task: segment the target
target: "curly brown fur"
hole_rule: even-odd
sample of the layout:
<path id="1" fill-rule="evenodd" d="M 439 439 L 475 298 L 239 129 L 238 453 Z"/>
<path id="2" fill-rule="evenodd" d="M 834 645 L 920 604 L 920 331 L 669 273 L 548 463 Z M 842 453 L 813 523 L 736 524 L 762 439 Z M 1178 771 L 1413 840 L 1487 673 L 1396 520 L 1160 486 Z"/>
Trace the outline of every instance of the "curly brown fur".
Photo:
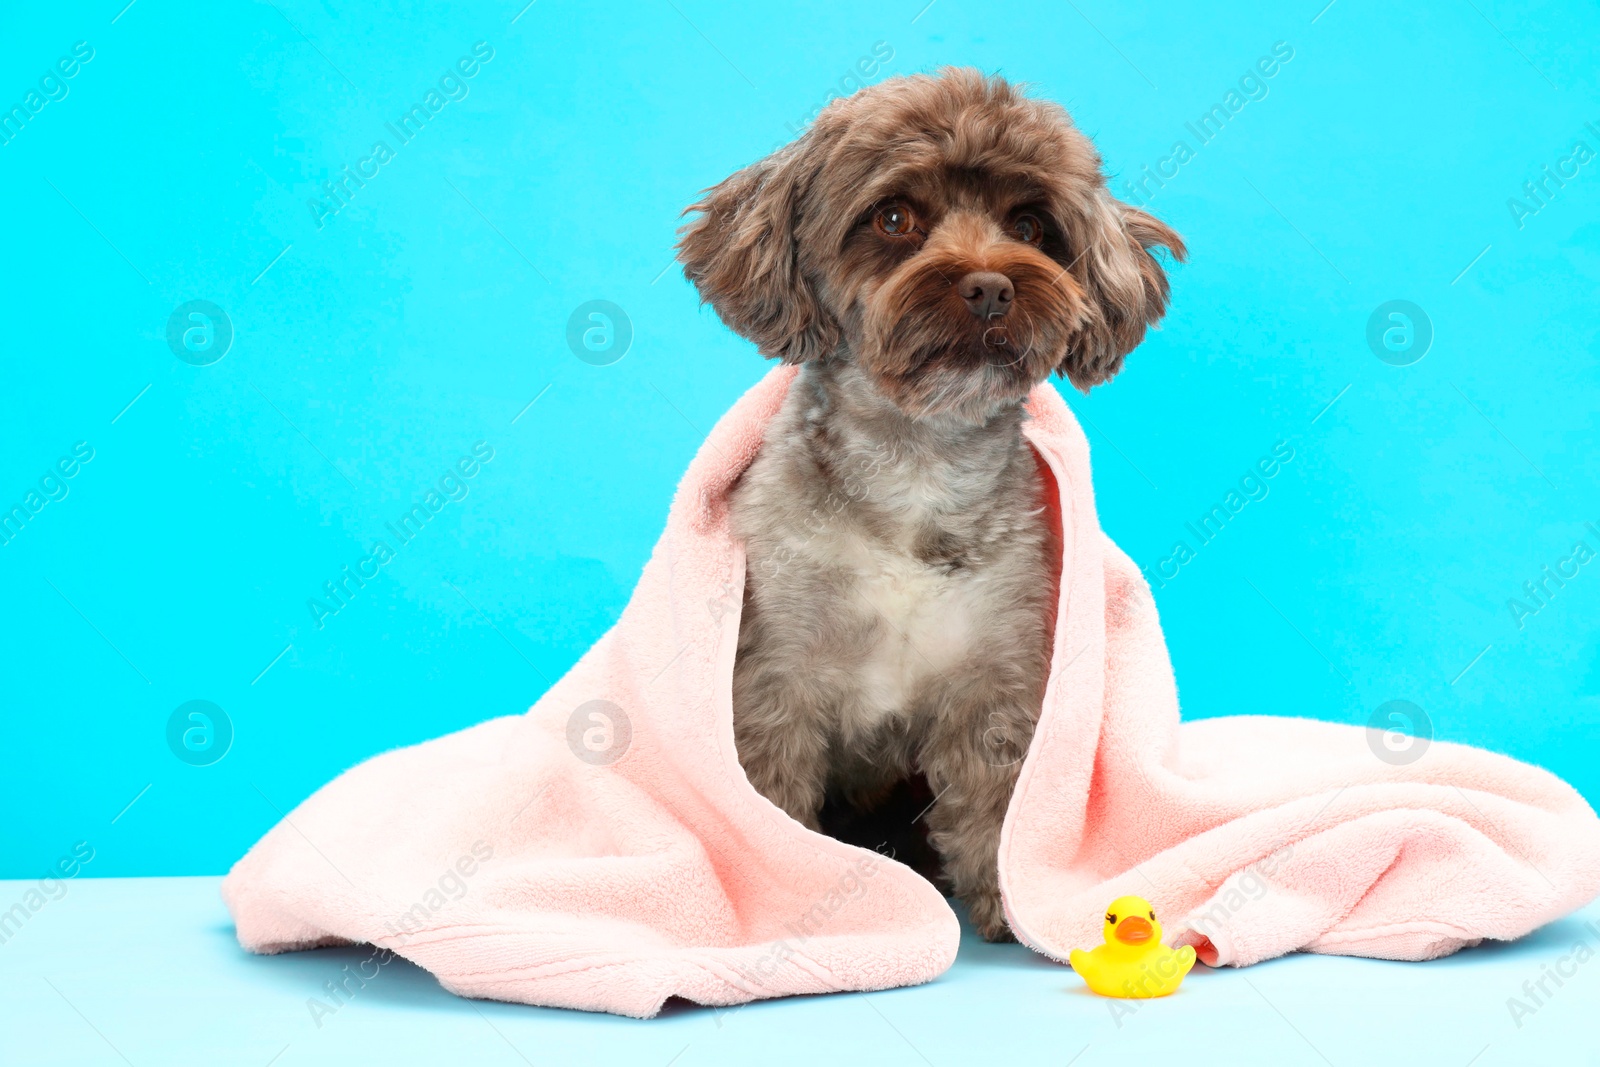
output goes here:
<path id="1" fill-rule="evenodd" d="M 1160 221 L 1108 195 L 1098 154 L 1061 108 L 968 69 L 893 79 L 832 104 L 798 141 L 716 185 L 693 207 L 678 250 L 687 275 L 730 327 L 802 371 L 731 500 L 733 524 L 748 553 L 745 602 L 734 674 L 735 735 L 741 761 L 755 788 L 813 829 L 828 795 L 868 807 L 902 779 L 922 773 L 936 797 L 926 820 L 946 878 L 986 938 L 1008 936 L 997 884 L 996 852 L 1007 805 L 1039 711 L 1046 680 L 1060 546 L 1045 513 L 1050 488 L 1021 434 L 1025 395 L 1054 371 L 1082 390 L 1109 379 L 1165 309 L 1169 285 L 1151 247 L 1184 256 L 1182 240 Z"/>

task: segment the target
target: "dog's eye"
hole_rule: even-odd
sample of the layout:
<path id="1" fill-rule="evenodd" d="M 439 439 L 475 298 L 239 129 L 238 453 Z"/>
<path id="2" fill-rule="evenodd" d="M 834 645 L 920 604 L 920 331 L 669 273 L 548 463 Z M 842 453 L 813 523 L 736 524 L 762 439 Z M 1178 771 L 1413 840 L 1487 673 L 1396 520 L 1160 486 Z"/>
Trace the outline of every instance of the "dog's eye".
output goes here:
<path id="1" fill-rule="evenodd" d="M 1045 233 L 1043 223 L 1036 215 L 1023 213 L 1017 216 L 1012 221 L 1011 230 L 1012 234 L 1022 241 L 1032 245 L 1039 245 L 1042 241 Z"/>
<path id="2" fill-rule="evenodd" d="M 904 237 L 916 232 L 916 220 L 909 206 L 900 201 L 892 201 L 877 208 L 874 215 L 874 225 L 878 232 L 889 237 Z"/>

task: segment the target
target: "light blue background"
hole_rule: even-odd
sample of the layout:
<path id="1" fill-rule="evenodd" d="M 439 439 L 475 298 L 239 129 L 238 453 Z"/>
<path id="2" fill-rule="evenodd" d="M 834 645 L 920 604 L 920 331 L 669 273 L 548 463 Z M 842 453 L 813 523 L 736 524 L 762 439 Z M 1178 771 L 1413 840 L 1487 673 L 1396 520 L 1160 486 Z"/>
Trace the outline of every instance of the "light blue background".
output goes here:
<path id="1" fill-rule="evenodd" d="M 0 303 L 7 329 L 0 386 L 0 503 L 9 509 L 78 440 L 96 455 L 0 554 L 4 743 L 0 876 L 34 878 L 81 839 L 96 850 L 83 876 L 220 873 L 289 807 L 358 759 L 526 707 L 616 618 L 660 528 L 677 479 L 711 424 L 766 368 L 750 345 L 725 330 L 671 266 L 676 216 L 699 190 L 785 141 L 878 41 L 894 55 L 870 80 L 956 62 L 1006 74 L 1069 106 L 1120 182 L 1154 163 L 1279 40 L 1295 55 L 1150 204 L 1188 239 L 1193 258 L 1173 271 L 1173 311 L 1111 386 L 1069 400 L 1089 429 L 1102 524 L 1145 567 L 1282 439 L 1296 457 L 1158 596 L 1187 716 L 1267 712 L 1363 723 L 1386 700 L 1420 704 L 1438 737 L 1483 745 L 1547 766 L 1599 799 L 1600 563 L 1591 563 L 1520 629 L 1506 603 L 1582 538 L 1599 551 L 1597 323 L 1599 160 L 1519 228 L 1506 202 L 1581 139 L 1600 151 L 1593 6 L 1453 0 L 1410 10 L 1376 0 L 1195 5 L 834 3 L 776 12 L 702 1 L 501 3 L 368 5 L 311 1 L 218 5 L 112 1 L 8 11 L 0 31 L 0 104 L 9 107 L 81 39 L 96 55 L 0 152 Z M 480 440 L 495 459 L 321 630 L 305 605 Z M 172 309 L 197 298 L 225 307 L 237 336 L 225 359 L 203 368 L 175 359 L 164 337 Z M 1417 302 L 1436 331 L 1426 358 L 1406 368 L 1382 363 L 1365 344 L 1367 316 L 1391 298 Z M 610 367 L 580 362 L 564 341 L 569 314 L 591 298 L 616 301 L 632 319 L 632 350 Z M 168 715 L 195 698 L 223 707 L 236 735 L 219 763 L 190 767 L 166 747 Z M 385 129 L 479 40 L 495 55 L 409 145 L 397 146 Z M 396 155 L 319 230 L 305 201 L 381 137 Z"/>
<path id="2" fill-rule="evenodd" d="M 433 976 L 398 957 L 379 967 L 369 945 L 258 957 L 240 951 L 214 878 L 85 879 L 40 911 L 0 953 L 0 1036 L 9 1064 L 82 1067 L 388 1065 L 708 1067 L 792 1067 L 868 1063 L 880 1067 L 1204 1065 L 1502 1067 L 1593 1064 L 1592 1020 L 1600 963 L 1574 963 L 1572 946 L 1600 941 L 1600 905 L 1552 923 L 1516 943 L 1497 942 L 1422 965 L 1297 953 L 1242 969 L 1195 967 L 1176 996 L 1135 1002 L 1097 998 L 1071 970 L 1016 944 L 987 945 L 966 929 L 955 965 L 929 984 L 880 992 L 788 997 L 722 1009 L 672 1002 L 653 1020 L 463 999 L 444 991 Z M 14 899 L 30 882 L 0 882 L 0 900 Z M 1561 988 L 1543 977 L 1559 965 L 1569 973 Z M 1523 982 L 1546 982 L 1534 1007 Z M 330 998 L 328 983 L 347 983 L 339 1002 Z"/>

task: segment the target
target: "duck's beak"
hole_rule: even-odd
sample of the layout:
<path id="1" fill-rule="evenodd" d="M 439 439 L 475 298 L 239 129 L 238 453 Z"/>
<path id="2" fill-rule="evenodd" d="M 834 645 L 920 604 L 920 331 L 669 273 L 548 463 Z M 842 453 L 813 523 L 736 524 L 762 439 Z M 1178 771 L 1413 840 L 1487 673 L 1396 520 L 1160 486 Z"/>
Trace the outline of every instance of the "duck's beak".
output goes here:
<path id="1" fill-rule="evenodd" d="M 1144 918 L 1136 915 L 1123 918 L 1116 926 L 1113 931 L 1114 935 L 1119 942 L 1129 945 L 1140 945 L 1150 940 L 1153 936 L 1153 926 Z"/>

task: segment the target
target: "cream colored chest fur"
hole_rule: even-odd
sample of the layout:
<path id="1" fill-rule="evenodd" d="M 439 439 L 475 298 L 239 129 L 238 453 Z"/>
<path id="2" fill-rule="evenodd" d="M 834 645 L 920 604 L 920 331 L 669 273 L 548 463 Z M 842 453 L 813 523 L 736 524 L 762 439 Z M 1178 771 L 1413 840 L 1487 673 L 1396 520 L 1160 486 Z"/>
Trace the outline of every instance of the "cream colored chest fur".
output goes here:
<path id="1" fill-rule="evenodd" d="M 847 595 L 820 610 L 852 614 L 869 623 L 873 636 L 862 651 L 855 675 L 859 701 L 848 704 L 848 719 L 839 725 L 845 734 L 874 731 L 890 716 L 907 712 L 918 690 L 961 665 L 973 649 L 975 623 L 993 608 L 985 602 L 991 591 L 981 577 L 971 572 L 930 565 L 915 558 L 906 546 L 842 530 L 831 530 L 814 537 L 808 546 L 813 563 L 850 573 Z"/>

